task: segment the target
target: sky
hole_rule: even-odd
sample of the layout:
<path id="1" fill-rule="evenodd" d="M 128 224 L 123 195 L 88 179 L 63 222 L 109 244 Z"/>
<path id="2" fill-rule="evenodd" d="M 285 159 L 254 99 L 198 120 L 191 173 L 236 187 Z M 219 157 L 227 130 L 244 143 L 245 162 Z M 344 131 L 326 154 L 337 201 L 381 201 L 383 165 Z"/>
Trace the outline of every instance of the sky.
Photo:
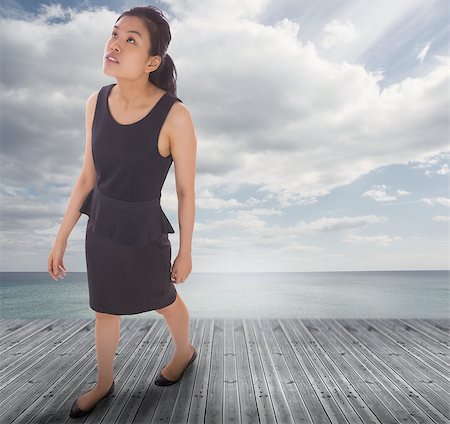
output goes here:
<path id="1" fill-rule="evenodd" d="M 213 0 L 171 0 L 151 3 L 162 9 L 170 24 L 172 40 L 168 50 L 178 70 L 177 95 L 191 112 L 197 137 L 196 210 L 192 248 L 193 272 L 252 272 L 422 270 L 449 269 L 449 86 L 448 5 L 446 0 L 347 1 Z M 103 48 L 119 13 L 142 2 L 45 2 L 3 0 L 0 7 L 1 57 L 1 271 L 47 271 L 47 261 L 82 164 L 85 143 L 84 108 L 90 94 L 117 80 L 102 73 Z M 84 240 L 87 217 L 83 214 L 70 235 L 63 261 L 69 271 L 85 271 Z M 179 232 L 173 163 L 162 192 L 161 204 L 176 232 L 170 235 L 173 261 L 179 249 Z"/>

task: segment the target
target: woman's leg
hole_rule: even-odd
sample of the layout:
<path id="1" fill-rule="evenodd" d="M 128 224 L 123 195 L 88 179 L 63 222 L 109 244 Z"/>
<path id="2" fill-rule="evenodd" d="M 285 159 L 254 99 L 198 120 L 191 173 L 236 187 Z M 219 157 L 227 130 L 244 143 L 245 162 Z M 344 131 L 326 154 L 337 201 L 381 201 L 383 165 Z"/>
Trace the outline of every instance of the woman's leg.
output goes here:
<path id="1" fill-rule="evenodd" d="M 90 410 L 97 402 L 101 398 L 107 393 L 111 386 L 114 378 L 113 371 L 113 364 L 117 347 L 120 339 L 120 316 L 96 312 L 96 325 L 95 329 L 96 341 L 96 349 L 98 369 L 98 381 L 92 390 L 80 396 L 77 400 L 77 406 L 83 410 Z"/>
<path id="2" fill-rule="evenodd" d="M 189 313 L 184 303 L 179 295 L 177 294 L 176 300 L 165 308 L 154 310 L 163 315 L 165 319 L 175 345 L 175 352 L 169 363 L 163 368 L 161 372 L 164 377 L 172 381 L 178 380 L 183 371 L 191 358 L 195 348 L 190 344 L 189 325 Z"/>

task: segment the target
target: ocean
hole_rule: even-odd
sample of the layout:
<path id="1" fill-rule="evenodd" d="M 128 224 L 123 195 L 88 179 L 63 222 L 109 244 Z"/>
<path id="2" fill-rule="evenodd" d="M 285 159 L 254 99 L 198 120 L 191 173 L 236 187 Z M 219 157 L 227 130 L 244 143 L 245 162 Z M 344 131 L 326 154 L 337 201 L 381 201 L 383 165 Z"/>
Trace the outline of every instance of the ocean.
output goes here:
<path id="1" fill-rule="evenodd" d="M 432 271 L 387 271 L 252 273 L 191 273 L 184 283 L 174 285 L 187 306 L 191 317 L 208 318 L 424 318 L 448 318 L 450 309 L 449 270 L 436 270 Z M 87 277 L 85 272 L 69 272 L 63 280 L 54 281 L 47 272 L 2 272 L 0 285 L 1 303 L 0 318 L 52 318 L 95 318 L 95 312 L 89 307 Z M 129 316 L 140 318 L 161 318 L 160 314 L 151 311 Z"/>

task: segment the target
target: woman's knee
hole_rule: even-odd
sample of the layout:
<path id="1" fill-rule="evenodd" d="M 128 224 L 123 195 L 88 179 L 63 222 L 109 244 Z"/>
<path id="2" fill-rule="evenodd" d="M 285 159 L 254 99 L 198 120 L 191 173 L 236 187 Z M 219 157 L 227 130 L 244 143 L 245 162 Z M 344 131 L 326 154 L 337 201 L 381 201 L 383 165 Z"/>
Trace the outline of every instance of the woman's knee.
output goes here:
<path id="1" fill-rule="evenodd" d="M 159 309 L 155 309 L 155 313 L 156 312 L 162 315 L 166 315 L 171 313 L 172 312 L 178 307 L 179 303 L 179 298 L 178 294 L 177 294 L 174 302 L 173 302 L 165 307 Z"/>

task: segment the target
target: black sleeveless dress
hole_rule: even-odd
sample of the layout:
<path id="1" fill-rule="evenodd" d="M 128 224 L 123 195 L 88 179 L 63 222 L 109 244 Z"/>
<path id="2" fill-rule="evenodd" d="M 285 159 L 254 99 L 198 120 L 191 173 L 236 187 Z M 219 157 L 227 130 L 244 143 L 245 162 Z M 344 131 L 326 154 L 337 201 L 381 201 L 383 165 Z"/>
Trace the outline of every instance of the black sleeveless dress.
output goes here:
<path id="1" fill-rule="evenodd" d="M 119 124 L 112 116 L 108 104 L 109 94 L 115 83 L 101 88 L 98 95 L 92 130 L 92 150 L 97 177 L 94 188 L 88 194 L 79 211 L 89 216 L 85 239 L 85 250 L 90 306 L 94 311 L 118 315 L 129 315 L 162 308 L 174 302 L 177 294 L 174 283 L 170 280 L 171 262 L 171 245 L 167 234 L 175 232 L 160 205 L 161 190 L 173 160 L 171 156 L 165 157 L 160 155 L 157 145 L 161 128 L 172 105 L 180 99 L 167 91 L 143 119 L 128 125 Z"/>

